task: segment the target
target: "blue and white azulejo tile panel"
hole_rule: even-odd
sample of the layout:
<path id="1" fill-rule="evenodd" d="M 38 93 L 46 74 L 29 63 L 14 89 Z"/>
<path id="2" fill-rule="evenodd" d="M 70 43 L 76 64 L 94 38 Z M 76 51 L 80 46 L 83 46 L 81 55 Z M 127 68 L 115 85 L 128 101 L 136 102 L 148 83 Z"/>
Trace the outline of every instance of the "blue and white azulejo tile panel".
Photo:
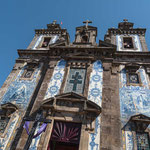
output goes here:
<path id="1" fill-rule="evenodd" d="M 39 45 L 42 39 L 43 35 L 39 35 L 41 36 L 38 36 L 36 41 L 33 47 L 32 48 L 32 49 L 36 49 Z"/>
<path id="2" fill-rule="evenodd" d="M 132 39 L 135 41 L 133 41 L 135 45 L 135 48 L 137 49 L 132 48 L 134 49 L 123 49 L 123 37 L 125 37 L 127 36 L 121 35 L 117 35 L 116 38 L 117 51 L 135 51 L 139 52 L 142 51 L 141 42 L 140 44 L 139 36 L 137 35 L 132 35 L 126 37 L 132 37 Z"/>
<path id="3" fill-rule="evenodd" d="M 13 132 L 17 124 L 18 120 L 20 116 L 15 112 L 16 113 L 12 114 L 10 121 L 12 122 L 7 125 L 9 126 L 7 132 L 4 137 L 0 137 L 0 150 L 8 150 L 8 149 L 9 145 L 8 147 L 9 144 L 7 143 L 11 142 L 10 138 L 13 139 L 12 136 L 14 136 L 14 133 Z"/>
<path id="4" fill-rule="evenodd" d="M 132 86 L 127 86 L 127 82 L 126 71 L 125 66 L 120 66 L 120 87 L 119 91 L 120 99 L 120 107 L 121 117 L 122 127 L 126 126 L 125 127 L 125 134 L 126 142 L 125 149 L 128 150 L 132 150 L 133 148 L 133 137 L 131 129 L 131 124 L 127 125 L 128 120 L 129 122 L 130 117 L 139 114 L 143 114 L 150 117 L 150 92 L 148 83 L 148 79 L 145 71 L 144 68 L 140 67 L 140 68 L 137 72 L 141 73 L 140 74 L 140 78 L 142 83 L 142 86 L 136 86 L 130 85 Z"/>
<path id="5" fill-rule="evenodd" d="M 120 87 L 119 91 L 120 97 L 120 105 L 121 115 L 122 127 L 127 123 L 131 116 L 138 114 L 140 114 L 140 113 L 145 115 L 150 116 L 150 92 L 149 88 L 148 81 L 145 70 L 142 67 L 137 71 L 140 72 L 140 76 L 142 84 L 142 86 L 127 86 L 126 71 L 124 67 L 121 67 L 120 76 Z"/>
<path id="6" fill-rule="evenodd" d="M 103 77 L 103 70 L 101 61 L 96 61 L 93 65 L 93 69 L 91 73 L 89 86 L 88 99 L 94 102 L 100 106 L 101 106 L 102 97 L 102 93 Z"/>
<path id="7" fill-rule="evenodd" d="M 125 136 L 126 146 L 125 144 L 126 150 L 133 150 L 134 141 L 133 140 L 133 135 L 131 130 L 131 126 L 129 125 L 127 125 L 125 129 Z"/>
<path id="8" fill-rule="evenodd" d="M 58 94 L 63 80 L 64 75 L 64 71 L 66 63 L 66 61 L 64 60 L 60 60 L 57 64 L 55 68 L 51 79 L 50 80 L 47 91 L 46 90 L 46 94 L 44 98 L 45 99 L 49 99 L 47 98 L 53 97 Z"/>
<path id="9" fill-rule="evenodd" d="M 34 72 L 32 80 L 23 80 L 19 78 L 22 76 L 22 75 L 27 66 L 24 66 L 22 70 L 19 73 L 15 80 L 15 81 L 12 82 L 8 88 L 8 89 L 4 95 L 1 100 L 1 104 L 5 104 L 9 102 L 10 102 L 18 106 L 19 108 L 26 109 L 27 106 L 33 92 L 36 86 L 37 82 L 37 78 L 39 74 L 41 66 L 39 65 Z"/>
<path id="10" fill-rule="evenodd" d="M 95 61 L 93 65 L 93 69 L 90 76 L 89 90 L 88 95 L 88 99 L 94 102 L 100 106 L 101 106 L 102 100 L 102 94 L 103 78 L 103 70 L 101 61 Z M 100 124 L 101 116 L 98 116 L 95 121 L 95 133 L 91 133 L 89 136 L 89 143 L 88 150 L 99 150 L 100 148 Z"/>
<path id="11" fill-rule="evenodd" d="M 42 133 L 40 135 L 33 139 L 32 140 L 31 144 L 29 148 L 29 150 L 37 150 L 38 145 L 41 137 Z M 35 136 L 36 134 L 40 128 L 40 123 L 38 123 L 38 125 L 35 131 Z"/>
<path id="12" fill-rule="evenodd" d="M 89 143 L 88 150 L 100 150 L 100 122 L 101 118 L 102 117 L 98 116 L 95 121 L 95 132 L 94 133 L 90 133 L 89 136 Z"/>

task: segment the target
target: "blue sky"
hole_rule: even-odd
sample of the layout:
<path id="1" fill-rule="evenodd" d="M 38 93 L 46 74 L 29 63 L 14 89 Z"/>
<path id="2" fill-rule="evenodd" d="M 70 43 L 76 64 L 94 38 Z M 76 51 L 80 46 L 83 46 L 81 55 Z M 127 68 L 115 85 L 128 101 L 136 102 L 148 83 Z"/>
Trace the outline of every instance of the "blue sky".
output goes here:
<path id="1" fill-rule="evenodd" d="M 54 20 L 57 20 L 58 23 L 63 22 L 62 28 L 67 28 L 70 35 L 71 41 L 74 41 L 75 27 L 82 25 L 82 21 L 89 19 L 93 21 L 92 25 L 98 27 L 98 33 L 97 42 L 99 39 L 103 40 L 104 35 L 109 27 L 117 27 L 119 21 L 120 23 L 125 17 L 130 21 L 135 23 L 135 27 L 140 27 L 147 28 L 146 39 L 149 48 L 150 50 L 150 21 L 149 17 L 150 13 L 150 0 L 5 0 L 1 0 L 0 7 L 0 19 L 1 17 L 0 26 L 0 65 L 0 88 L 11 71 L 15 62 L 15 60 L 18 56 L 17 53 L 17 49 L 24 49 L 28 46 L 32 39 L 34 35 L 34 29 L 46 28 L 46 24 L 50 23 Z"/>

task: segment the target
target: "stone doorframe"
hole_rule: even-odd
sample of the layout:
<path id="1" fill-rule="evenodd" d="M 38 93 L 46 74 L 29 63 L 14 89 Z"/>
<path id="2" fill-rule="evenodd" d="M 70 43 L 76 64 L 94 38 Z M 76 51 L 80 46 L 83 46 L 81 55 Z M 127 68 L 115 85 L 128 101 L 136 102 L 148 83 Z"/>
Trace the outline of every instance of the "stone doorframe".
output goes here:
<path id="1" fill-rule="evenodd" d="M 61 94 L 51 98 L 44 100 L 39 108 L 36 108 L 43 110 L 44 117 L 47 119 L 51 119 L 52 121 L 52 123 L 47 125 L 46 131 L 42 134 L 38 147 L 38 150 L 47 150 L 48 145 L 50 140 L 51 134 L 53 127 L 54 120 L 65 121 L 67 122 L 82 123 L 80 139 L 79 148 L 79 150 L 83 150 L 88 149 L 89 135 L 89 133 L 94 132 L 94 125 L 96 117 L 101 113 L 101 107 L 99 106 L 95 103 L 87 99 L 87 98 L 73 92 L 68 92 L 70 93 Z"/>

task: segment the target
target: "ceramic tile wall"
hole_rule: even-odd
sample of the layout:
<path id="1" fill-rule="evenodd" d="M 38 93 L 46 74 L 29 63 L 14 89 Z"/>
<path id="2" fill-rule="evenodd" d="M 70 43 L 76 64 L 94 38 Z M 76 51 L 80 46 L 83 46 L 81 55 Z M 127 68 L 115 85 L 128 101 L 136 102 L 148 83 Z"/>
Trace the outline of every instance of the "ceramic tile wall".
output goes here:
<path id="1" fill-rule="evenodd" d="M 88 93 L 88 99 L 94 102 L 100 106 L 101 106 L 102 100 L 102 94 L 103 78 L 103 70 L 101 61 L 95 61 L 93 65 L 93 69 L 90 76 L 89 90 Z M 96 119 L 95 126 L 95 133 L 91 133 L 89 136 L 89 143 L 88 150 L 99 150 L 100 148 L 100 118 L 102 117 L 98 116 Z"/>
<path id="2" fill-rule="evenodd" d="M 120 66 L 120 87 L 119 91 L 120 97 L 120 105 L 121 117 L 122 127 L 124 127 L 129 120 L 131 116 L 133 116 L 139 114 L 143 114 L 150 117 L 150 92 L 149 88 L 148 79 L 144 68 L 142 66 L 138 71 L 136 71 L 140 73 L 140 77 L 142 82 L 142 86 L 127 86 L 126 71 L 124 66 Z M 132 133 L 130 127 L 127 126 L 125 130 L 126 147 L 126 150 L 131 150 L 131 148 L 133 145 L 132 137 Z"/>
<path id="3" fill-rule="evenodd" d="M 26 67 L 25 65 L 18 75 L 14 82 L 11 83 L 8 89 L 2 98 L 0 102 L 1 104 L 5 104 L 9 102 L 17 106 L 19 109 L 24 110 L 27 108 L 28 104 L 35 87 L 36 87 L 38 75 L 39 75 L 41 66 L 39 65 L 37 69 L 35 71 L 32 80 L 24 80 L 20 79 Z M 14 135 L 15 135 L 15 130 L 14 130 L 19 124 L 19 120 L 21 120 L 23 114 L 17 111 L 16 113 L 12 115 L 10 120 L 8 124 L 9 127 L 5 136 L 4 137 L 0 137 L 0 150 L 8 150 L 8 148 L 10 145 Z"/>
<path id="4" fill-rule="evenodd" d="M 42 39 L 43 35 L 39 35 L 41 36 L 38 36 L 36 41 L 32 48 L 32 49 L 36 49 L 39 45 Z"/>
<path id="5" fill-rule="evenodd" d="M 17 77 L 15 81 L 11 83 L 8 89 L 2 98 L 0 102 L 1 104 L 5 104 L 9 102 L 10 102 L 16 105 L 21 109 L 26 109 L 27 106 L 31 96 L 36 86 L 37 82 L 36 83 L 37 79 L 37 78 L 39 74 L 40 70 L 41 67 L 39 65 L 38 68 L 35 70 L 32 80 L 24 80 L 19 78 L 22 76 L 22 75 L 26 66 L 25 66 L 20 72 Z"/>
<path id="6" fill-rule="evenodd" d="M 49 99 L 47 98 L 53 97 L 58 94 L 63 80 L 64 75 L 64 71 L 66 63 L 66 61 L 64 60 L 60 60 L 57 64 L 54 70 L 52 77 L 49 82 L 48 88 L 46 92 L 46 94 L 44 98 L 45 99 Z"/>
<path id="7" fill-rule="evenodd" d="M 45 99 L 49 99 L 47 98 L 53 97 L 58 94 L 59 91 L 63 80 L 64 75 L 64 71 L 66 63 L 66 61 L 62 60 L 58 61 L 58 62 L 55 68 L 54 67 L 54 71 L 51 79 L 50 80 L 46 94 L 44 98 Z M 29 150 L 36 150 L 39 142 L 40 140 L 41 135 L 32 140 L 32 142 Z M 36 130 L 38 130 L 39 126 L 38 127 Z"/>
<path id="8" fill-rule="evenodd" d="M 16 130 L 16 128 L 19 124 L 21 120 L 21 113 L 15 112 L 16 113 L 12 114 L 11 119 L 8 125 L 7 126 L 8 129 L 5 135 L 3 136 L 5 137 L 1 137 L 0 135 L 0 150 L 8 150 L 13 138 L 14 138 Z"/>
<path id="9" fill-rule="evenodd" d="M 41 133 L 40 135 L 33 139 L 31 144 L 29 150 L 37 150 L 37 147 L 39 143 L 41 135 L 43 134 Z M 37 133 L 37 132 L 40 128 L 40 123 L 38 123 L 38 125 L 36 129 L 35 134 Z"/>

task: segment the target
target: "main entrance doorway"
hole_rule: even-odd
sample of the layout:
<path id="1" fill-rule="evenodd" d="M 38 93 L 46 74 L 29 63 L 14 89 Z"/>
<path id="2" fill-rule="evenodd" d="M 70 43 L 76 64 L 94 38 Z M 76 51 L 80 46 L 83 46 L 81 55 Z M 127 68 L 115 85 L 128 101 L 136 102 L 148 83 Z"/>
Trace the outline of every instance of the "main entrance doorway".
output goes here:
<path id="1" fill-rule="evenodd" d="M 81 129 L 81 124 L 79 123 L 66 122 L 60 121 L 55 121 L 54 124 L 52 132 L 51 137 L 48 148 L 47 150 L 77 150 L 79 149 L 79 145 Z"/>

